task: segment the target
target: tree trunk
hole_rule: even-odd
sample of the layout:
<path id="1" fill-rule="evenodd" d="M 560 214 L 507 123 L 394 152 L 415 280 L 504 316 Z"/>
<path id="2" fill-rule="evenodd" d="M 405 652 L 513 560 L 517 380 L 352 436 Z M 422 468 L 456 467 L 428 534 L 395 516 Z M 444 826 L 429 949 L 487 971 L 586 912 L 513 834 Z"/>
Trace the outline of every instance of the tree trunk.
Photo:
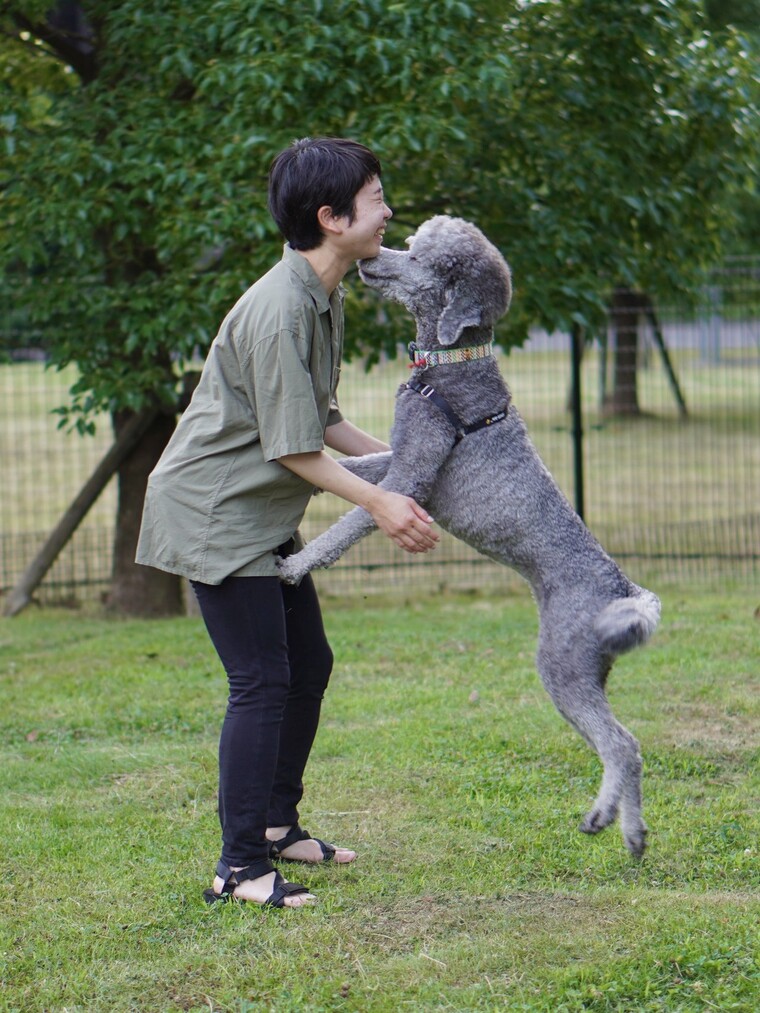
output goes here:
<path id="1" fill-rule="evenodd" d="M 174 416 L 159 414 L 133 453 L 123 462 L 118 472 L 118 498 L 111 587 L 108 599 L 108 608 L 120 614 L 143 617 L 154 617 L 183 614 L 181 580 L 178 576 L 134 563 L 148 476 L 155 466 L 175 428 Z M 114 431 L 117 435 L 134 414 L 126 411 L 113 414 Z"/>
<path id="2" fill-rule="evenodd" d="M 615 344 L 613 374 L 613 389 L 607 396 L 603 407 L 605 415 L 636 416 L 641 415 L 638 401 L 637 380 L 638 324 L 642 306 L 640 293 L 624 288 L 615 288 L 613 295 L 611 309 L 612 324 L 615 336 Z"/>

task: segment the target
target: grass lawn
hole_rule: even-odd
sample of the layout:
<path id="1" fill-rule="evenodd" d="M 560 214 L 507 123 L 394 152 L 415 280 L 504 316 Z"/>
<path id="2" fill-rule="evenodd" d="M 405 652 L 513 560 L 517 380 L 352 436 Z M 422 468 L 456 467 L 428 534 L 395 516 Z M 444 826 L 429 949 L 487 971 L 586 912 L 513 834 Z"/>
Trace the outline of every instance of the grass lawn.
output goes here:
<path id="1" fill-rule="evenodd" d="M 615 827 L 592 839 L 575 830 L 599 785 L 599 763 L 553 709 L 532 666 L 537 618 L 523 590 L 505 597 L 449 596 L 396 603 L 381 599 L 328 601 L 326 619 L 337 662 L 308 776 L 302 823 L 315 833 L 360 851 L 353 867 L 286 868 L 290 877 L 309 883 L 321 900 L 311 909 L 283 912 L 238 905 L 206 908 L 200 894 L 211 881 L 219 844 L 215 808 L 216 744 L 225 698 L 223 675 L 199 619 L 109 622 L 96 614 L 32 610 L 0 623 L 0 834 L 4 890 L 0 902 L 0 1009 L 5 1010 L 231 1011 L 580 1010 L 755 1011 L 760 993 L 758 970 L 758 620 L 747 592 L 665 591 L 662 627 L 649 647 L 619 660 L 610 682 L 617 716 L 639 736 L 645 761 L 645 810 L 651 846 L 640 864 L 628 857 Z"/>

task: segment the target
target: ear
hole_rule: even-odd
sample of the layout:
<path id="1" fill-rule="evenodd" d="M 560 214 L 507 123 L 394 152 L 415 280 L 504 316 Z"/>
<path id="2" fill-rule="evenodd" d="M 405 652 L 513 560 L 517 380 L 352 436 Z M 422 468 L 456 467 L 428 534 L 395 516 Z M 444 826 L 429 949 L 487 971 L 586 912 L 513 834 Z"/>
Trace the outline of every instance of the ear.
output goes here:
<path id="1" fill-rule="evenodd" d="M 317 212 L 317 220 L 319 225 L 323 232 L 337 234 L 343 231 L 340 219 L 335 216 L 331 207 L 327 205 L 322 205 Z"/>
<path id="2" fill-rule="evenodd" d="M 475 326 L 481 324 L 481 311 L 478 305 L 469 301 L 461 291 L 454 289 L 450 293 L 446 304 L 439 318 L 437 335 L 439 343 L 445 347 L 453 345 L 459 338 L 466 327 Z"/>

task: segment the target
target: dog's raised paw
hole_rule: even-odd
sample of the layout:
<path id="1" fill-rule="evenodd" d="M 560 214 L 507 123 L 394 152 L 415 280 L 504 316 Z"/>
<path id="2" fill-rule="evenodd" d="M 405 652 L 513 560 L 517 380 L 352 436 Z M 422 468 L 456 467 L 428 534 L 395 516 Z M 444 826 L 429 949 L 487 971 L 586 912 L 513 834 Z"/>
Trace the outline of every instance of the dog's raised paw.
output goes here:
<path id="1" fill-rule="evenodd" d="M 276 557 L 276 564 L 279 570 L 280 579 L 285 583 L 291 585 L 298 585 L 305 575 L 305 571 L 301 567 L 293 562 L 294 556 L 284 557 Z"/>

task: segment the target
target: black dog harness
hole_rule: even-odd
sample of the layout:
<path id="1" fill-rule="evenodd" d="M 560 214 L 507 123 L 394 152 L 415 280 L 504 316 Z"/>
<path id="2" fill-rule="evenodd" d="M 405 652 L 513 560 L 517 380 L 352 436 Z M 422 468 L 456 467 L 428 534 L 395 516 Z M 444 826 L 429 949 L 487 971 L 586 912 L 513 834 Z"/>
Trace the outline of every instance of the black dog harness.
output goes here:
<path id="1" fill-rule="evenodd" d="M 492 425 L 505 420 L 508 414 L 508 407 L 496 414 L 485 417 L 470 425 L 465 425 L 444 397 L 435 390 L 431 385 L 421 383 L 415 380 L 411 380 L 402 385 L 402 389 L 409 389 L 428 399 L 444 414 L 455 430 L 455 445 L 459 443 L 464 437 Z"/>

